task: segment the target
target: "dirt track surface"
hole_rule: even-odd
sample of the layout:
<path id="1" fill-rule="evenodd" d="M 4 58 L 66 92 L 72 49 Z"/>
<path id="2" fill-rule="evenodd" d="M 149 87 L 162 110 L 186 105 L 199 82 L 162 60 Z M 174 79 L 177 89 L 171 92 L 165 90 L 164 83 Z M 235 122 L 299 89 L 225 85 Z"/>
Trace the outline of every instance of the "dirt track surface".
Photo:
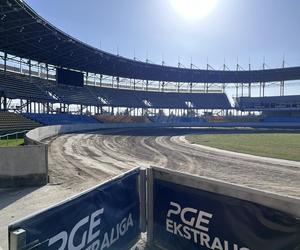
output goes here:
<path id="1" fill-rule="evenodd" d="M 182 129 L 170 130 L 172 129 L 149 130 L 139 129 L 141 130 L 135 130 L 107 132 L 102 134 L 94 133 L 86 134 L 66 135 L 59 137 L 51 143 L 49 154 L 50 174 L 50 182 L 60 184 L 71 189 L 76 188 L 89 186 L 100 181 L 119 174 L 131 168 L 139 166 L 143 167 L 154 166 L 164 167 L 180 171 L 217 179 L 254 188 L 291 196 L 300 197 L 300 163 L 290 163 L 285 161 L 265 159 L 257 157 L 246 157 L 213 151 L 190 144 L 181 137 L 186 134 L 192 132 L 187 130 Z M 199 130 L 198 133 L 207 133 L 207 130 Z"/>
<path id="2" fill-rule="evenodd" d="M 200 129 L 202 130 L 169 129 L 151 130 L 139 129 L 141 130 L 123 130 L 107 131 L 99 133 L 71 134 L 58 137 L 49 142 L 49 164 L 50 184 L 40 188 L 35 188 L 0 190 L 0 248 L 7 249 L 7 225 L 12 222 L 40 209 L 47 207 L 64 199 L 134 167 L 139 167 L 157 166 L 169 168 L 184 172 L 208 177 L 267 191 L 274 192 L 279 194 L 300 197 L 300 163 L 228 154 L 200 147 L 189 143 L 184 140 L 184 135 L 191 133 L 217 133 L 225 131 Z M 227 132 L 235 132 L 227 130 Z"/>

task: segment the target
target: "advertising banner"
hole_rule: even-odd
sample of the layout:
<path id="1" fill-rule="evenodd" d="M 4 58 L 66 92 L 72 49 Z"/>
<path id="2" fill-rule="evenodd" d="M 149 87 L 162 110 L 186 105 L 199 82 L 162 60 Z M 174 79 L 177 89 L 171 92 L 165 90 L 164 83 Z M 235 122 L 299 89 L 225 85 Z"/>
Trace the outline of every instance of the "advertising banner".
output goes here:
<path id="1" fill-rule="evenodd" d="M 105 183 L 69 200 L 35 215 L 13 224 L 9 226 L 9 231 L 13 231 L 20 228 L 26 231 L 26 240 L 27 248 L 34 246 L 34 249 L 60 249 L 78 250 L 87 249 L 91 250 L 112 249 L 128 249 L 136 242 L 140 235 L 140 207 L 138 187 L 138 182 L 139 170 L 136 169 L 120 177 Z"/>
<path id="2" fill-rule="evenodd" d="M 233 250 L 300 250 L 300 218 L 296 216 L 256 203 L 216 193 L 198 189 L 180 183 L 190 183 L 179 176 L 176 183 L 163 178 L 157 179 L 154 174 L 153 185 L 153 222 L 152 238 L 153 244 L 162 248 L 172 250 L 178 249 Z"/>

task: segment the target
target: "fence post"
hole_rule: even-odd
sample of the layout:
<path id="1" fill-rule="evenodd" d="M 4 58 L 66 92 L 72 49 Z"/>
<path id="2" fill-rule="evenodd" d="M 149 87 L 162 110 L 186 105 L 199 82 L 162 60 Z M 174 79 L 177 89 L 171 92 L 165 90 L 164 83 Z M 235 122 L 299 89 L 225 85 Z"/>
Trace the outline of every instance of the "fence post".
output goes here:
<path id="1" fill-rule="evenodd" d="M 151 246 L 153 242 L 153 170 L 151 167 L 147 169 L 147 211 L 146 209 L 147 215 L 147 245 Z"/>
<path id="2" fill-rule="evenodd" d="M 141 168 L 140 170 L 139 181 L 139 187 L 140 205 L 140 228 L 141 232 L 146 232 L 146 170 L 145 168 Z"/>
<path id="3" fill-rule="evenodd" d="M 16 250 L 25 249 L 26 245 L 26 231 L 22 229 L 18 229 L 9 233 L 9 250 Z"/>

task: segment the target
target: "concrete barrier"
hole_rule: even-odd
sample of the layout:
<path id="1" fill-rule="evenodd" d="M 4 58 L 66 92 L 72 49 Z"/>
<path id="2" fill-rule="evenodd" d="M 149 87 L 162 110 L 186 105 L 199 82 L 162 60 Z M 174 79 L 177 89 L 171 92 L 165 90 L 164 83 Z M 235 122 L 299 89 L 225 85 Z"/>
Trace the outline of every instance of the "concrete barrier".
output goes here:
<path id="1" fill-rule="evenodd" d="M 186 127 L 195 128 L 227 128 L 240 127 L 263 128 L 269 129 L 276 128 L 284 128 L 295 129 L 300 128 L 300 124 L 296 123 L 258 123 L 250 122 L 248 123 L 164 123 L 160 124 L 156 123 L 145 124 L 139 123 L 110 123 L 88 124 L 64 125 L 57 125 L 53 126 L 41 127 L 32 130 L 26 134 L 25 139 L 25 144 L 40 144 L 44 140 L 48 138 L 62 134 L 80 132 L 90 131 L 94 131 L 106 129 L 127 128 L 171 128 L 169 127 L 178 128 Z"/>
<path id="2" fill-rule="evenodd" d="M 47 145 L 35 145 L 37 146 L 2 147 L 0 149 L 0 188 L 27 186 L 38 186 L 47 184 L 48 174 L 48 166 Z"/>
<path id="3" fill-rule="evenodd" d="M 130 128 L 154 128 L 169 127 L 173 126 L 169 124 L 149 124 L 127 123 L 100 123 L 98 124 L 87 124 L 65 125 L 57 125 L 53 126 L 41 127 L 32 130 L 26 134 L 25 139 L 25 144 L 40 144 L 44 140 L 58 135 L 72 133 L 80 132 L 95 131 L 107 129 Z"/>
<path id="4" fill-rule="evenodd" d="M 145 195 L 146 180 L 145 171 L 136 168 L 129 171 L 91 188 L 52 206 L 24 218 L 9 225 L 8 229 L 9 245 L 9 250 L 34 249 L 91 249 L 132 249 L 133 245 L 139 240 L 141 232 L 145 231 L 145 201 Z"/>

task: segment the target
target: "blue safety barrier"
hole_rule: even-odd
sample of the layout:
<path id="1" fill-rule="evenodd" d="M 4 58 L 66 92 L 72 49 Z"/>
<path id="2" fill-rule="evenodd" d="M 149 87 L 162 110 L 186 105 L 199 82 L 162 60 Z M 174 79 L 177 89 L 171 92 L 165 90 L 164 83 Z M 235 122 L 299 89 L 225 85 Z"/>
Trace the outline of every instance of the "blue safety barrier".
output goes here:
<path id="1" fill-rule="evenodd" d="M 299 200 L 287 200 L 282 201 L 269 194 L 251 190 L 250 194 L 247 189 L 229 184 L 223 185 L 215 181 L 204 182 L 200 177 L 190 176 L 166 170 L 154 169 L 152 183 L 152 199 L 148 200 L 151 222 L 149 228 L 151 244 L 162 249 L 177 250 L 182 249 L 197 250 L 201 249 L 226 250 L 295 250 L 300 248 L 300 231 L 299 206 Z M 269 207 L 252 201 L 253 200 L 269 203 Z M 245 199 L 234 197 L 242 195 Z M 230 195 L 224 195 L 228 189 Z"/>
<path id="2" fill-rule="evenodd" d="M 122 176 L 105 183 L 73 198 L 46 210 L 15 223 L 9 226 L 10 244 L 10 249 L 14 248 L 21 249 L 72 249 L 88 249 L 92 250 L 101 249 L 127 249 L 136 243 L 140 235 L 140 205 L 138 179 L 140 170 L 136 169 Z M 12 246 L 12 241 L 14 236 L 14 232 L 18 235 L 18 229 L 25 234 L 25 246 Z"/>
<path id="3" fill-rule="evenodd" d="M 147 243 L 155 248 L 173 250 L 270 250 L 298 250 L 300 246 L 300 200 L 292 197 L 285 197 L 219 181 L 160 168 L 152 167 L 147 170 Z M 146 219 L 145 208 L 146 185 L 145 170 L 136 169 L 44 211 L 24 219 L 9 226 L 10 250 L 23 249 L 72 249 L 77 250 L 128 249 L 134 245 L 140 237 L 140 233 L 145 231 L 145 223 Z"/>

